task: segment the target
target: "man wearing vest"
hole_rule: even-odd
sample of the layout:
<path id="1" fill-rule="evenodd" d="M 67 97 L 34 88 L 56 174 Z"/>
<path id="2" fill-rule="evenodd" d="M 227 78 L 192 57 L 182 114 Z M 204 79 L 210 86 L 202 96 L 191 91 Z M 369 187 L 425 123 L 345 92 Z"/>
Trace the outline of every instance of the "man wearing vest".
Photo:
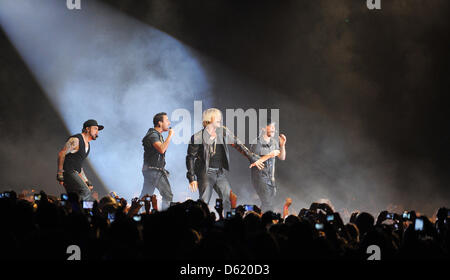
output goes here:
<path id="1" fill-rule="evenodd" d="M 269 211 L 274 211 L 273 201 L 276 195 L 277 187 L 275 183 L 275 159 L 277 158 L 284 161 L 286 157 L 286 150 L 285 146 L 286 142 L 286 137 L 283 133 L 276 137 L 276 129 L 275 127 L 276 123 L 269 120 L 267 126 L 262 130 L 263 134 L 258 137 L 250 147 L 250 150 L 254 153 L 261 156 L 265 163 L 265 167 L 263 169 L 253 168 L 251 170 L 251 175 L 252 183 L 262 203 L 261 208 L 263 212 Z"/>
<path id="2" fill-rule="evenodd" d="M 90 151 L 90 146 L 89 142 L 97 139 L 99 131 L 103 129 L 104 125 L 98 125 L 97 121 L 91 119 L 86 121 L 83 125 L 82 133 L 71 136 L 66 143 L 58 155 L 58 164 L 57 179 L 61 185 L 65 187 L 67 193 L 72 192 L 77 193 L 80 199 L 86 201 L 93 201 L 91 190 L 94 188 L 87 178 L 83 170 L 82 165 L 83 161 L 88 155 Z"/>
<path id="3" fill-rule="evenodd" d="M 140 196 L 141 198 L 147 194 L 152 195 L 156 187 L 157 188 L 162 197 L 162 209 L 164 210 L 168 208 L 173 198 L 171 187 L 168 180 L 168 172 L 165 168 L 165 154 L 174 131 L 170 127 L 170 122 L 166 113 L 162 112 L 154 115 L 153 122 L 154 128 L 150 128 L 142 141 L 144 149 L 144 159 L 142 171 L 144 178 L 143 188 Z M 163 139 L 162 132 L 168 131 L 168 136 L 166 140 Z"/>

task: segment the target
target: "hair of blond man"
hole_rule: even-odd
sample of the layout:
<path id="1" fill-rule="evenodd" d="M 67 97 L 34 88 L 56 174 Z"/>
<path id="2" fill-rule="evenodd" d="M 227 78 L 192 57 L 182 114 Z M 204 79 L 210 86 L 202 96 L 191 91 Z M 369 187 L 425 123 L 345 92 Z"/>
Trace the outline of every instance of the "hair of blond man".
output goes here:
<path id="1" fill-rule="evenodd" d="M 213 119 L 217 119 L 217 117 L 222 117 L 222 114 L 220 110 L 216 108 L 209 108 L 203 112 L 202 119 L 203 127 L 205 127 L 209 124 L 212 123 Z"/>

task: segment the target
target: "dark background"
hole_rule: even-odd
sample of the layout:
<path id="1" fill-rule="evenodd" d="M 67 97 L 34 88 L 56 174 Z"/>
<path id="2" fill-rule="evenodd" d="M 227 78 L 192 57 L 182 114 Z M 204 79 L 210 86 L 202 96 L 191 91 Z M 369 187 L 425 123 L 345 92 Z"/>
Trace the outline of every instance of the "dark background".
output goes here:
<path id="1" fill-rule="evenodd" d="M 290 195 L 306 204 L 323 197 L 330 198 L 337 208 L 357 208 L 375 211 L 388 207 L 413 208 L 430 214 L 441 205 L 449 203 L 449 131 L 447 112 L 449 85 L 449 0 L 424 1 L 414 0 L 382 1 L 382 10 L 368 11 L 364 1 L 309 1 L 203 0 L 177 1 L 171 0 L 143 1 L 103 0 L 113 7 L 180 40 L 220 65 L 222 70 L 212 69 L 214 81 L 212 91 L 218 108 L 280 108 L 280 131 L 287 135 L 288 160 L 277 163 L 277 176 L 280 187 L 279 201 Z M 34 185 L 53 193 L 59 191 L 55 178 L 57 152 L 70 134 L 3 31 L 0 35 L 0 164 L 1 188 L 19 190 Z M 233 152 L 231 184 L 240 197 L 255 195 L 248 187 L 250 173 L 240 171 L 247 165 Z M 89 167 L 86 172 L 103 195 L 107 190 Z"/>

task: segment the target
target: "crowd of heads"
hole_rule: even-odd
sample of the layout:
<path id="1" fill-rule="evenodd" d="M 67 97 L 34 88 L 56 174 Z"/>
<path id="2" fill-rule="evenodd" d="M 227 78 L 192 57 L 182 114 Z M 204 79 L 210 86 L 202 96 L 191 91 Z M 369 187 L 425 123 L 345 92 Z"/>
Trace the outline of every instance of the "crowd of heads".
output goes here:
<path id="1" fill-rule="evenodd" d="M 43 192 L 31 194 L 23 193 L 18 195 L 13 191 L 2 193 L 0 199 L 1 259 L 68 259 L 67 248 L 71 245 L 79 246 L 83 260 L 143 259 L 166 260 L 209 260 L 251 261 L 255 260 L 278 261 L 304 259 L 325 259 L 366 260 L 374 256 L 371 248 L 378 248 L 377 258 L 382 260 L 425 259 L 449 259 L 449 208 L 438 208 L 434 221 L 413 211 L 398 213 L 383 211 L 375 217 L 369 213 L 352 213 L 349 223 L 344 223 L 339 213 L 335 212 L 330 204 L 316 202 L 296 213 L 285 215 L 268 211 L 263 213 L 256 205 L 240 205 L 224 214 L 221 203 L 216 203 L 215 211 L 211 211 L 205 202 L 190 200 L 174 203 L 166 210 L 158 211 L 156 196 L 147 195 L 140 199 L 136 197 L 129 202 L 113 193 L 94 202 L 80 201 L 75 193 L 64 194 L 59 197 L 48 195 Z"/>

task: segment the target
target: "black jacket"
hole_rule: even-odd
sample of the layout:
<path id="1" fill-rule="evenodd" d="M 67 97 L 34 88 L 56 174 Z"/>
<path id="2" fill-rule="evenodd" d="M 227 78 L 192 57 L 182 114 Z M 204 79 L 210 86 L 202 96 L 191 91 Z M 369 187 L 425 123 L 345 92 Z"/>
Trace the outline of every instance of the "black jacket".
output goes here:
<path id="1" fill-rule="evenodd" d="M 208 138 L 209 135 L 204 128 L 191 137 L 188 147 L 186 159 L 187 175 L 188 182 L 197 181 L 197 177 L 202 177 L 206 172 L 208 165 L 209 167 L 210 152 L 209 154 L 210 145 L 203 140 L 203 135 Z M 228 144 L 230 144 L 243 155 L 248 158 L 251 163 L 253 163 L 261 157 L 253 153 L 232 133 L 226 128 L 224 127 L 217 130 L 217 135 L 222 137 L 224 146 L 226 159 L 224 168 L 229 170 L 229 155 Z"/>
<path id="2" fill-rule="evenodd" d="M 164 168 L 166 163 L 165 160 L 165 153 L 161 155 L 157 149 L 152 144 L 159 141 L 163 143 L 164 141 L 162 135 L 158 131 L 153 128 L 150 128 L 147 133 L 142 140 L 142 144 L 144 148 L 144 165 L 154 167 L 160 168 Z"/>

